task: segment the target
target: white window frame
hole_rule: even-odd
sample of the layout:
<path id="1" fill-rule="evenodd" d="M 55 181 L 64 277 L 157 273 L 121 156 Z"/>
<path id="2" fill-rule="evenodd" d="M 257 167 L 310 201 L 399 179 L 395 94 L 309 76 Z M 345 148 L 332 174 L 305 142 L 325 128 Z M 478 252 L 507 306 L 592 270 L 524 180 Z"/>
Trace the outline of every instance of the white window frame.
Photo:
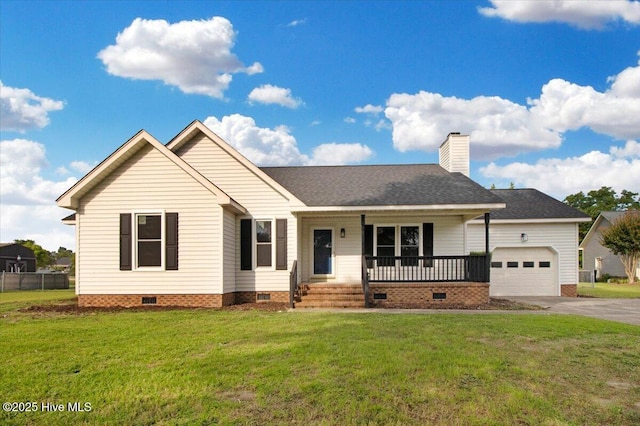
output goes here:
<path id="1" fill-rule="evenodd" d="M 276 228 L 276 219 L 272 217 L 273 218 L 257 218 L 253 219 L 252 224 L 252 250 L 253 268 L 254 270 L 269 271 L 275 271 L 275 267 L 276 261 L 275 257 L 276 255 L 276 244 L 275 240 Z M 258 244 L 257 237 L 257 222 L 271 222 L 271 266 L 258 266 L 258 258 L 257 249 Z"/>
<path id="2" fill-rule="evenodd" d="M 165 266 L 166 246 L 166 234 L 165 210 L 145 210 L 143 211 L 136 211 L 132 212 L 133 244 L 132 242 L 133 268 L 134 271 L 164 271 Z M 160 254 L 161 262 L 160 266 L 139 266 L 138 249 L 138 216 L 161 216 L 161 241 L 160 239 L 161 250 Z"/>
<path id="3" fill-rule="evenodd" d="M 378 246 L 377 241 L 377 231 L 378 227 L 395 227 L 394 254 L 396 256 L 401 256 L 401 227 L 417 227 L 419 233 L 418 252 L 418 256 L 423 256 L 423 233 L 422 224 L 410 223 L 397 223 L 395 224 L 374 224 L 374 231 L 373 235 L 374 239 L 373 243 L 374 247 L 374 256 L 378 256 L 377 251 Z"/>

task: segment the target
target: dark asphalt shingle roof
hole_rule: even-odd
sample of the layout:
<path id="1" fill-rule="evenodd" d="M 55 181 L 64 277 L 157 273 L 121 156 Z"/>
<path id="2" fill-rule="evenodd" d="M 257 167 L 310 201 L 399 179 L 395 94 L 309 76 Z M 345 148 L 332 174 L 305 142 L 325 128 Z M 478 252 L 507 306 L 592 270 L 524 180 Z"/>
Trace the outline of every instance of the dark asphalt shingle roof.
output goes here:
<path id="1" fill-rule="evenodd" d="M 491 212 L 490 215 L 491 219 L 558 219 L 589 218 L 588 215 L 535 189 L 494 189 L 490 191 L 505 201 L 507 208 Z"/>
<path id="2" fill-rule="evenodd" d="M 378 206 L 411 205 L 472 204 L 502 203 L 501 199 L 461 173 L 450 173 L 438 165 L 432 164 L 418 165 L 381 165 L 335 166 L 265 167 L 260 169 L 287 189 L 308 206 Z"/>

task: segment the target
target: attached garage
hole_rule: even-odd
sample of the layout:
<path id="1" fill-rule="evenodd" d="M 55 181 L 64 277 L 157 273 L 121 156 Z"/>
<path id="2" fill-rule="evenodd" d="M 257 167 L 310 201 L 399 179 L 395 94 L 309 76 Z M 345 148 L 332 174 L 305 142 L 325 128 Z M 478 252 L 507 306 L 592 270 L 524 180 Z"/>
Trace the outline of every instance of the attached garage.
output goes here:
<path id="1" fill-rule="evenodd" d="M 489 248 L 492 255 L 492 263 L 490 283 L 490 295 L 498 297 L 521 296 L 573 296 L 577 295 L 578 271 L 578 223 L 591 221 L 589 216 L 553 198 L 533 189 L 495 189 L 490 191 L 505 201 L 506 208 L 490 212 L 489 239 Z M 478 218 L 467 223 L 467 251 L 472 252 L 485 251 L 484 230 L 484 219 Z"/>
<path id="2" fill-rule="evenodd" d="M 490 296 L 556 296 L 560 295 L 558 279 L 558 254 L 550 247 L 528 247 L 524 248 L 498 247 L 492 251 Z"/>

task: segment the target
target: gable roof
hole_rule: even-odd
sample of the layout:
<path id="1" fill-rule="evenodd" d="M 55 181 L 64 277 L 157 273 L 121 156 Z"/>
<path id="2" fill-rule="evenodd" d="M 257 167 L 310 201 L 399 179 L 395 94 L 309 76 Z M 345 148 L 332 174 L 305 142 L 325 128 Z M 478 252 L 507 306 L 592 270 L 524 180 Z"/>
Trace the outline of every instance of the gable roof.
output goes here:
<path id="1" fill-rule="evenodd" d="M 170 141 L 165 146 L 174 153 L 187 142 L 200 133 L 205 135 L 209 139 L 260 179 L 291 202 L 293 204 L 303 204 L 300 200 L 286 188 L 265 173 L 257 166 L 249 160 L 236 149 L 221 138 L 199 120 L 195 120 L 184 129 Z"/>
<path id="2" fill-rule="evenodd" d="M 459 206 L 482 205 L 486 208 L 500 208 L 505 207 L 501 199 L 461 173 L 450 173 L 440 166 L 433 164 L 422 164 L 418 165 L 381 165 L 333 166 L 265 167 L 260 169 L 287 189 L 308 206 L 406 206 L 451 205 Z"/>
<path id="3" fill-rule="evenodd" d="M 506 208 L 501 210 L 491 212 L 490 215 L 491 220 L 535 220 L 554 219 L 567 220 L 575 222 L 585 222 L 591 220 L 590 216 L 562 202 L 535 189 L 492 189 L 491 192 L 502 199 L 506 204 Z"/>
<path id="4" fill-rule="evenodd" d="M 217 201 L 221 206 L 228 207 L 237 212 L 245 213 L 246 209 L 210 181 L 203 176 L 187 163 L 145 131 L 141 130 L 104 160 L 56 200 L 59 206 L 71 209 L 77 208 L 80 199 L 103 180 L 128 160 L 144 146 L 149 145 L 162 154 L 217 197 Z"/>
<path id="5" fill-rule="evenodd" d="M 605 211 L 600 213 L 591 226 L 589 230 L 583 239 L 580 243 L 580 247 L 584 247 L 595 234 L 605 220 L 611 224 L 617 219 L 627 213 L 627 211 Z"/>

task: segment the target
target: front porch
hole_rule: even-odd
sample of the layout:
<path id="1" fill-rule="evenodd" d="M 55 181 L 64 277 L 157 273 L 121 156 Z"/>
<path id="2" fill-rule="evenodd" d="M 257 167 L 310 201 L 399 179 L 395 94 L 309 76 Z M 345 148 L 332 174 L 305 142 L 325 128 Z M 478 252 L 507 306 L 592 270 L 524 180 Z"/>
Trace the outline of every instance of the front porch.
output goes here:
<path id="1" fill-rule="evenodd" d="M 290 297 L 292 307 L 389 307 L 412 308 L 465 307 L 483 304 L 489 301 L 489 257 L 484 254 L 447 255 L 446 252 L 461 253 L 466 251 L 465 222 L 478 213 L 448 214 L 417 216 L 415 212 L 394 214 L 389 212 L 373 215 L 347 215 L 302 216 L 298 218 L 298 259 L 291 274 Z"/>

